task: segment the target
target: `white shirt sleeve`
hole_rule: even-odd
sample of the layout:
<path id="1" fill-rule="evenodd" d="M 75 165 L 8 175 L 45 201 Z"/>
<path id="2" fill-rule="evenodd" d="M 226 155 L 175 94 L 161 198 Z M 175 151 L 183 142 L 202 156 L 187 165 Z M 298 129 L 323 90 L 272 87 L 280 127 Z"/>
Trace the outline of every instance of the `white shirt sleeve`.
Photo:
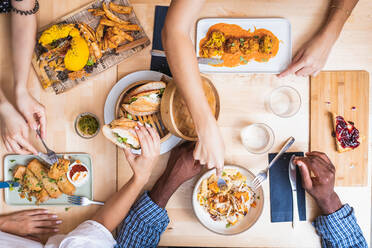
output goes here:
<path id="1" fill-rule="evenodd" d="M 21 248 L 27 247 L 28 248 L 43 248 L 43 246 L 41 243 L 31 240 L 15 235 L 0 231 L 0 247 L 4 247 Z"/>
<path id="2" fill-rule="evenodd" d="M 107 248 L 116 246 L 116 242 L 110 231 L 101 224 L 95 221 L 89 220 L 84 222 L 64 237 L 64 238 L 57 247 L 62 248 L 87 248 L 85 247 L 94 248 Z M 45 247 L 48 247 L 49 239 L 48 242 Z"/>

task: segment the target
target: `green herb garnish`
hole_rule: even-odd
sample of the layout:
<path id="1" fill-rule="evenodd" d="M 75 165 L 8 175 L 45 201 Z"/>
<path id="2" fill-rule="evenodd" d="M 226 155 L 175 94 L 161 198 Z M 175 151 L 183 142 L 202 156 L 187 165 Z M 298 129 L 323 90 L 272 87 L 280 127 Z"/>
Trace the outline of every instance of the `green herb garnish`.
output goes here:
<path id="1" fill-rule="evenodd" d="M 160 91 L 160 95 L 162 95 L 164 93 L 165 89 L 166 88 L 161 88 Z"/>
<path id="2" fill-rule="evenodd" d="M 231 47 L 234 47 L 235 45 L 235 43 L 233 43 L 232 42 Z"/>
<path id="3" fill-rule="evenodd" d="M 66 207 L 65 209 L 66 213 L 70 208 Z"/>
<path id="4" fill-rule="evenodd" d="M 118 137 L 117 140 L 118 142 L 122 143 L 126 143 L 127 142 L 127 138 Z"/>
<path id="5" fill-rule="evenodd" d="M 13 169 L 11 168 L 10 167 L 8 171 L 11 173 L 13 172 Z"/>
<path id="6" fill-rule="evenodd" d="M 254 38 L 257 39 L 260 37 L 256 35 L 255 34 Z"/>
<path id="7" fill-rule="evenodd" d="M 244 38 L 240 38 L 240 42 L 244 42 L 246 40 Z"/>
<path id="8" fill-rule="evenodd" d="M 139 98 L 133 97 L 132 97 L 129 102 L 130 103 L 132 103 L 138 99 Z"/>
<path id="9" fill-rule="evenodd" d="M 222 173 L 222 176 L 226 176 L 226 172 L 224 170 Z"/>
<path id="10" fill-rule="evenodd" d="M 269 60 L 267 58 L 263 58 L 262 60 L 261 58 L 261 61 L 266 62 Z"/>
<path id="11" fill-rule="evenodd" d="M 14 178 L 15 183 L 16 182 L 19 182 L 19 178 Z"/>
<path id="12" fill-rule="evenodd" d="M 57 181 L 51 178 L 47 179 L 49 180 L 49 182 L 55 183 Z"/>
<path id="13" fill-rule="evenodd" d="M 229 223 L 228 223 L 226 224 L 226 228 L 228 228 L 232 225 Z"/>
<path id="14" fill-rule="evenodd" d="M 12 162 L 11 163 L 15 162 L 16 160 L 13 159 L 8 161 Z"/>
<path id="15" fill-rule="evenodd" d="M 94 64 L 94 60 L 91 58 L 89 58 L 86 65 L 89 66 L 95 65 Z"/>
<path id="16" fill-rule="evenodd" d="M 132 115 L 128 114 L 127 113 L 127 118 L 131 120 L 133 120 L 133 119 Z"/>

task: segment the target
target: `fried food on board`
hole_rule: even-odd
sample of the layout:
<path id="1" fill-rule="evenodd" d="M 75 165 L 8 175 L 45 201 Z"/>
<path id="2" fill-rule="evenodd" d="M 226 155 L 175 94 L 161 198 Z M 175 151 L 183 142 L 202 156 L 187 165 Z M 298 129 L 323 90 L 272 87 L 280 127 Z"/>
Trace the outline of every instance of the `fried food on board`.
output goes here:
<path id="1" fill-rule="evenodd" d="M 132 13 L 132 7 L 118 5 L 111 2 L 107 5 L 104 1 L 101 8 L 91 8 L 86 11 L 100 19 L 98 26 L 94 29 L 87 24 L 82 22 L 71 24 L 57 24 L 50 27 L 43 32 L 38 41 L 39 50 L 40 52 L 37 59 L 38 70 L 41 78 L 41 82 L 44 88 L 51 86 L 53 82 L 58 80 L 63 82 L 68 79 L 75 80 L 89 75 L 105 53 L 118 48 L 122 45 L 127 45 L 134 42 L 135 33 L 141 30 L 140 26 L 125 19 L 125 15 Z"/>

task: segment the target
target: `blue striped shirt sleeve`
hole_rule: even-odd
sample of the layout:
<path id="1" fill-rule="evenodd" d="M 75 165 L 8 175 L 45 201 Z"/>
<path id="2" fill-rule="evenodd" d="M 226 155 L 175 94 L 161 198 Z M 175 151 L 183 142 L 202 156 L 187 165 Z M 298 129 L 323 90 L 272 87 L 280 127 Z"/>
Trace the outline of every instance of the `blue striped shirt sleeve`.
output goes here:
<path id="1" fill-rule="evenodd" d="M 338 248 L 347 248 L 351 247 L 356 248 L 368 248 L 367 244 L 362 232 L 356 220 L 353 209 L 347 204 L 342 207 L 342 208 L 335 212 L 329 215 L 325 216 L 320 216 L 316 218 L 313 224 L 318 234 L 321 238 L 322 242 L 322 247 L 331 248 L 337 247 Z"/>
<path id="2" fill-rule="evenodd" d="M 124 220 L 116 238 L 117 243 L 116 247 L 119 248 L 155 248 L 159 242 L 161 234 L 164 232 L 169 223 L 169 218 L 166 210 L 161 208 L 151 200 L 146 191 L 136 202 L 132 207 L 130 211 Z"/>

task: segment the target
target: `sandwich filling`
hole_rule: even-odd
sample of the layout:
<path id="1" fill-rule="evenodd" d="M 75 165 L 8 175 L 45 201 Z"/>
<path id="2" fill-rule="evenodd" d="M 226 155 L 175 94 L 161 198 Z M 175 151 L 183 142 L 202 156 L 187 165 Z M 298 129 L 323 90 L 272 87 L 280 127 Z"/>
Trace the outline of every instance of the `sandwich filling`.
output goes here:
<path id="1" fill-rule="evenodd" d="M 130 147 L 135 149 L 138 148 L 139 144 L 137 138 L 136 140 L 136 135 L 133 130 L 127 129 L 117 128 L 112 129 L 112 131 L 116 137 L 118 142 L 121 143 L 129 145 Z"/>
<path id="2" fill-rule="evenodd" d="M 160 104 L 160 102 L 162 95 L 164 92 L 164 88 L 162 88 L 162 89 L 143 92 L 132 97 L 129 102 L 131 104 L 139 100 L 143 100 L 156 104 Z"/>

